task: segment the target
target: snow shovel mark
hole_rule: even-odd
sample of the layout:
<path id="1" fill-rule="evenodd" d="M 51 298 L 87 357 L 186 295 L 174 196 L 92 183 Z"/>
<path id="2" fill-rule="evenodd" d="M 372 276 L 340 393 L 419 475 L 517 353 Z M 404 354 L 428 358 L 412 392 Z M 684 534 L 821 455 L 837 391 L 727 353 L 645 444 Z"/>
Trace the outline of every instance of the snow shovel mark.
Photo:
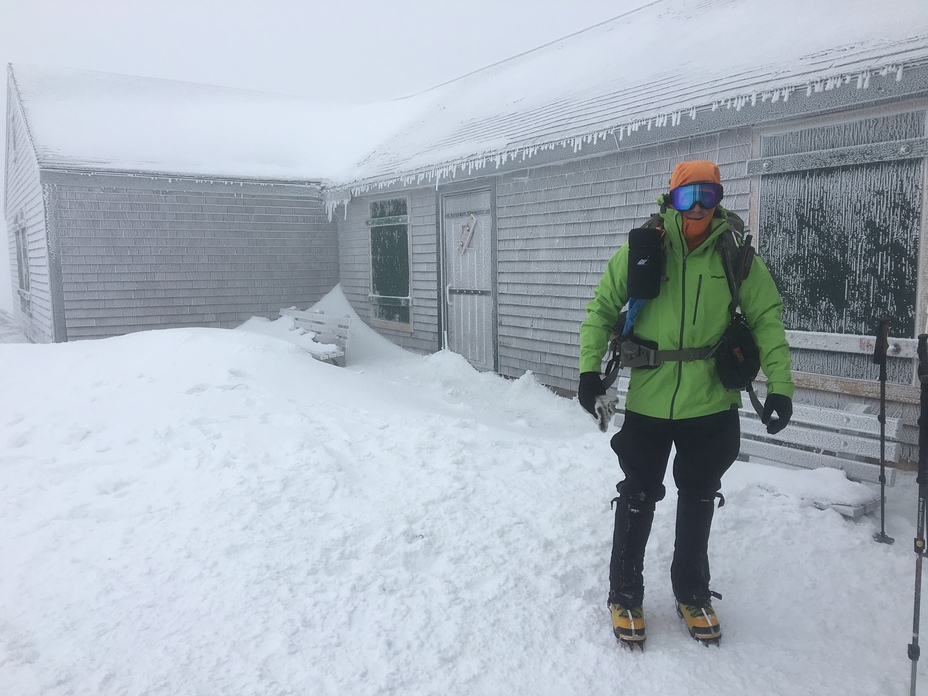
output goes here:
<path id="1" fill-rule="evenodd" d="M 92 433 L 91 429 L 75 424 L 69 427 L 64 437 L 61 441 L 61 445 L 75 445 L 80 443 L 87 439 Z"/>
<path id="2" fill-rule="evenodd" d="M 185 394 L 193 396 L 212 390 L 225 391 L 229 391 L 241 389 L 252 391 L 248 385 L 237 381 L 236 383 L 224 384 L 199 383 L 184 391 Z"/>
<path id="3" fill-rule="evenodd" d="M 10 449 L 18 449 L 26 446 L 33 440 L 32 435 L 37 428 L 31 427 L 22 431 L 12 433 L 7 440 L 7 447 Z"/>
<path id="4" fill-rule="evenodd" d="M 136 481 L 127 479 L 113 479 L 115 480 L 103 481 L 96 483 L 96 490 L 99 495 L 110 495 L 116 498 L 122 498 L 129 494 L 129 487 L 133 485 Z"/>
<path id="5" fill-rule="evenodd" d="M 38 661 L 40 655 L 35 646 L 35 643 L 24 636 L 16 632 L 10 624 L 4 622 L 0 630 L 0 635 L 6 636 L 6 650 L 9 660 L 0 658 L 0 664 L 9 662 L 23 664 L 33 664 Z"/>

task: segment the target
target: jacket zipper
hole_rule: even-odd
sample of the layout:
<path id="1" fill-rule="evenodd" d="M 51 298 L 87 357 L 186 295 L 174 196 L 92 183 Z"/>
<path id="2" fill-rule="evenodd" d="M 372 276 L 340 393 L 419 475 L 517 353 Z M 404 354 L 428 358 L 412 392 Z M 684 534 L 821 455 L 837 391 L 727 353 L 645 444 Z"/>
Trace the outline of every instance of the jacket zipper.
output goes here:
<path id="1" fill-rule="evenodd" d="M 688 256 L 685 250 L 682 261 L 681 280 L 681 317 L 679 342 L 677 348 L 682 349 L 685 325 L 685 312 L 686 284 L 685 280 L 686 276 L 686 264 Z M 677 380 L 673 395 L 671 399 L 670 407 L 669 420 L 673 419 L 675 400 L 680 388 L 682 380 L 682 362 L 676 362 Z M 685 240 L 681 230 L 681 240 L 684 245 L 683 250 L 687 249 Z"/>
<path id="2" fill-rule="evenodd" d="M 703 279 L 703 274 L 700 274 L 698 281 L 697 288 L 697 292 L 694 305 L 693 320 L 693 324 L 695 327 L 697 318 L 698 310 L 698 306 L 701 294 L 701 287 Z"/>

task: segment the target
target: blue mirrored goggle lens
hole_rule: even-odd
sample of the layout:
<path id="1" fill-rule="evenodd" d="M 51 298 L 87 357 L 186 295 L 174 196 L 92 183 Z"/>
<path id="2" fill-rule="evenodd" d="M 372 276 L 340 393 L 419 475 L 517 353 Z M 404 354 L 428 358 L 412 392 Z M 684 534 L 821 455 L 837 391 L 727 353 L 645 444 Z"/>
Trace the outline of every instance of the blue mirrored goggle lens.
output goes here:
<path id="1" fill-rule="evenodd" d="M 691 209 L 698 203 L 704 208 L 715 208 L 723 198 L 723 187 L 719 184 L 692 184 L 675 188 L 670 191 L 670 203 L 673 208 L 679 211 L 687 211 Z"/>

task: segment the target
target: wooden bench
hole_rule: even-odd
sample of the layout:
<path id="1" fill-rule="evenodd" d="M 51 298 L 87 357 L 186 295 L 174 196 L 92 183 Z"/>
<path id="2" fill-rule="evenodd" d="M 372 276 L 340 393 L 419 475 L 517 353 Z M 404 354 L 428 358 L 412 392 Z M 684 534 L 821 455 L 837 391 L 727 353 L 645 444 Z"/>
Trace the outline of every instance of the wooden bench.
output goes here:
<path id="1" fill-rule="evenodd" d="M 879 484 L 880 468 L 880 425 L 878 415 L 794 404 L 794 412 L 788 427 L 776 435 L 769 435 L 744 393 L 741 414 L 741 448 L 739 456 L 740 461 L 762 460 L 777 464 L 807 469 L 829 467 L 843 470 L 849 480 L 867 484 Z M 900 440 L 902 429 L 902 419 L 887 417 L 885 429 L 885 464 L 886 486 L 895 485 L 896 471 L 894 464 L 901 462 L 902 446 Z M 879 490 L 873 489 L 873 495 L 864 503 L 845 504 L 832 502 L 820 506 L 832 507 L 845 516 L 857 517 L 875 510 L 880 504 Z M 616 384 L 619 400 L 619 408 L 624 411 L 628 378 L 620 378 Z M 615 424 L 620 425 L 625 418 L 622 412 L 616 416 Z"/>
<path id="2" fill-rule="evenodd" d="M 299 310 L 295 308 L 280 309 L 280 315 L 292 318 L 296 327 L 303 329 L 312 333 L 314 342 L 321 344 L 319 350 L 310 351 L 313 357 L 319 360 L 340 366 L 345 366 L 345 352 L 347 348 L 350 322 L 350 316 L 337 317 L 331 316 L 319 311 Z M 331 346 L 331 349 L 326 349 L 322 346 Z"/>
<path id="3" fill-rule="evenodd" d="M 775 436 L 769 435 L 749 403 L 741 410 L 742 445 L 739 460 L 748 461 L 754 458 L 806 469 L 828 467 L 842 469 L 849 480 L 862 483 L 880 485 L 880 425 L 878 415 L 796 404 L 789 426 Z M 885 473 L 887 486 L 894 486 L 896 477 L 896 466 L 901 460 L 903 447 L 901 441 L 902 419 L 887 417 L 885 427 Z M 857 517 L 875 510 L 880 502 L 879 492 L 875 489 L 869 501 L 852 505 L 830 505 L 848 517 Z"/>
<path id="4" fill-rule="evenodd" d="M 803 468 L 815 468 L 829 466 L 843 469 L 850 480 L 868 483 L 879 483 L 880 467 L 880 423 L 877 415 L 855 413 L 848 411 L 796 404 L 789 427 L 774 436 L 768 435 L 764 426 L 749 405 L 741 410 L 742 420 L 742 454 L 775 461 Z M 902 428 L 902 419 L 887 418 L 885 432 L 886 483 L 889 487 L 895 484 L 896 469 L 892 466 L 901 461 L 902 447 L 899 438 Z"/>

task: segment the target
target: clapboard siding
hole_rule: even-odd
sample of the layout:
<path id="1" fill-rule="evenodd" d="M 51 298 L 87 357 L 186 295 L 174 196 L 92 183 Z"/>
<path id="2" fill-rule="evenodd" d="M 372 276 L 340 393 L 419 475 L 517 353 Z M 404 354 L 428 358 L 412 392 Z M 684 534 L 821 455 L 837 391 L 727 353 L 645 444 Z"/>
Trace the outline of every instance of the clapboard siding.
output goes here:
<path id="1" fill-rule="evenodd" d="M 92 182 L 46 184 L 50 222 L 59 251 L 64 317 L 68 339 L 102 337 L 140 330 L 189 326 L 231 327 L 253 316 L 276 317 L 280 307 L 307 306 L 317 301 L 338 282 L 338 255 L 334 225 L 327 220 L 319 190 L 308 186 L 301 194 L 279 193 L 272 184 L 244 192 L 226 184 L 186 185 L 180 180 L 140 187 L 132 178 L 107 176 L 105 186 Z"/>
<path id="2" fill-rule="evenodd" d="M 628 231 L 656 212 L 656 197 L 667 189 L 670 171 L 678 160 L 706 158 L 719 163 L 726 189 L 726 206 L 746 216 L 750 188 L 745 162 L 750 158 L 751 132 L 745 129 L 667 143 L 591 159 L 582 159 L 501 176 L 497 183 L 499 353 L 500 373 L 515 378 L 530 370 L 543 384 L 566 389 L 575 389 L 579 354 L 579 327 L 606 262 L 626 239 Z"/>
<path id="3" fill-rule="evenodd" d="M 369 298 L 370 288 L 370 248 L 369 229 L 366 223 L 370 215 L 371 201 L 405 197 L 408 201 L 411 264 L 410 279 L 412 303 L 411 312 L 412 330 L 397 329 L 384 324 L 377 324 L 377 331 L 404 348 L 421 353 L 434 352 L 440 348 L 438 273 L 438 252 L 437 203 L 434 188 L 420 188 L 393 194 L 383 194 L 353 198 L 348 206 L 346 217 L 336 216 L 339 238 L 340 284 L 343 291 L 355 310 L 365 321 L 371 322 L 372 308 Z"/>
<path id="4" fill-rule="evenodd" d="M 25 336 L 35 342 L 50 342 L 55 340 L 52 309 L 52 299 L 44 205 L 38 163 L 22 113 L 18 95 L 10 83 L 7 92 L 5 211 L 13 303 L 13 316 Z M 29 280 L 29 292 L 25 296 L 20 292 L 15 230 L 17 224 L 25 225 Z"/>

